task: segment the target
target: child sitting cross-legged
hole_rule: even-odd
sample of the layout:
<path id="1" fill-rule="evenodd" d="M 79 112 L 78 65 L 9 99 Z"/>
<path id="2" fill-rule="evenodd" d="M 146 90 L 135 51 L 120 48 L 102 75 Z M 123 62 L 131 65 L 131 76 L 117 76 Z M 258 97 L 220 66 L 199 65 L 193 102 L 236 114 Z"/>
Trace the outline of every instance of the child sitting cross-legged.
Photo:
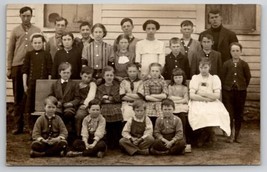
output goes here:
<path id="1" fill-rule="evenodd" d="M 153 144 L 154 140 L 153 135 L 152 137 L 153 131 L 153 126 L 151 121 L 149 117 L 146 116 L 145 113 L 146 108 L 145 103 L 143 100 L 135 100 L 132 106 L 134 111 L 135 115 L 128 120 L 123 129 L 122 134 L 123 138 L 121 138 L 119 142 L 121 147 L 130 155 L 139 154 L 144 155 L 148 155 L 149 153 L 149 147 Z"/>
<path id="2" fill-rule="evenodd" d="M 89 114 L 83 119 L 82 128 L 81 132 L 82 140 L 78 139 L 74 141 L 73 145 L 74 149 L 78 152 L 72 151 L 67 152 L 67 156 L 71 157 L 74 156 L 79 156 L 79 155 L 96 157 L 102 158 L 107 150 L 107 146 L 103 140 L 105 133 L 106 122 L 105 118 L 101 115 L 100 111 L 101 107 L 100 101 L 96 99 L 90 101 L 88 106 L 88 110 Z"/>
<path id="3" fill-rule="evenodd" d="M 185 152 L 185 143 L 183 131 L 183 126 L 181 121 L 179 117 L 178 117 L 173 114 L 175 107 L 175 106 L 174 102 L 170 99 L 163 99 L 161 107 L 162 105 L 163 116 L 157 118 L 154 130 L 154 135 L 156 139 L 150 150 L 151 154 L 158 155 L 168 155 L 166 154 L 175 155 L 184 154 Z"/>
<path id="4" fill-rule="evenodd" d="M 49 97 L 45 99 L 45 111 L 44 115 L 40 116 L 37 120 L 34 126 L 32 136 L 33 142 L 32 142 L 30 155 L 33 159 L 34 157 L 51 156 L 63 156 L 65 155 L 65 151 L 67 147 L 67 143 L 66 139 L 68 135 L 68 132 L 65 125 L 61 118 L 57 115 L 55 114 L 58 102 L 56 98 L 52 96 L 49 96 Z"/>

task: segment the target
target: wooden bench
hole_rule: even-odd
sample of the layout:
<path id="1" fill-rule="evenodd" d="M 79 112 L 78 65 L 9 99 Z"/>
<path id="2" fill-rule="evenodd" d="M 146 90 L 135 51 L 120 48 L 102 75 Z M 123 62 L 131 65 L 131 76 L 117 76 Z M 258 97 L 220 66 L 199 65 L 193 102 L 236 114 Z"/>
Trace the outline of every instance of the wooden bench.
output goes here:
<path id="1" fill-rule="evenodd" d="M 44 114 L 44 101 L 46 97 L 50 94 L 52 84 L 57 81 L 55 80 L 57 79 L 52 79 L 54 80 L 37 80 L 36 83 L 35 106 L 35 112 L 31 113 L 31 115 L 35 115 L 39 116 L 43 114 Z M 80 80 L 73 80 L 76 82 L 80 82 Z"/>
<path id="2" fill-rule="evenodd" d="M 32 115 L 39 115 L 37 116 L 44 114 L 44 101 L 46 97 L 50 94 L 51 87 L 52 85 L 56 80 L 37 80 L 36 83 L 35 105 L 35 112 L 32 113 Z"/>
<path id="3" fill-rule="evenodd" d="M 34 115 L 39 116 L 43 114 L 44 114 L 44 101 L 46 97 L 50 94 L 52 84 L 57 80 L 54 79 L 52 80 L 37 80 L 36 82 L 36 86 L 35 103 L 35 112 L 31 113 L 31 115 Z M 191 80 L 187 80 L 186 82 L 189 88 L 189 81 Z M 167 84 L 171 83 L 170 82 L 170 80 L 166 80 Z M 80 80 L 73 80 L 76 82 L 80 82 Z"/>

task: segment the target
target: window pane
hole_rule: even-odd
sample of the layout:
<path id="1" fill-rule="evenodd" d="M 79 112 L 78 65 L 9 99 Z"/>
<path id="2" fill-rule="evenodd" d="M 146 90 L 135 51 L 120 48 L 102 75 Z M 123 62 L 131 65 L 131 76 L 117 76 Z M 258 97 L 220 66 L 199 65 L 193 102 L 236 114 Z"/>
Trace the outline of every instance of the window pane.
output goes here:
<path id="1" fill-rule="evenodd" d="M 44 27 L 50 28 L 54 28 L 54 21 L 56 17 L 60 15 L 62 10 L 62 6 L 60 5 L 44 5 Z"/>
<path id="2" fill-rule="evenodd" d="M 79 31 L 79 26 L 81 22 L 86 21 L 87 21 L 92 24 L 93 22 L 93 5 L 91 4 L 88 5 L 84 4 L 80 5 L 76 4 L 62 4 L 58 5 L 52 4 L 45 4 L 44 7 L 44 18 L 45 16 L 44 23 L 44 27 L 49 28 L 54 28 L 54 20 L 57 16 L 61 16 L 67 19 L 69 23 L 67 28 L 68 28 L 69 31 Z"/>

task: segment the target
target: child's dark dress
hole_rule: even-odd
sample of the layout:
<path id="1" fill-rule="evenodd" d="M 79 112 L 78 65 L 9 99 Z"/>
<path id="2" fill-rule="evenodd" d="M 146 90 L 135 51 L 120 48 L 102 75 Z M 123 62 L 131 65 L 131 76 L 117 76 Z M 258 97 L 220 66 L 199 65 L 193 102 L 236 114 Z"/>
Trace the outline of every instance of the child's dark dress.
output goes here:
<path id="1" fill-rule="evenodd" d="M 50 53 L 47 52 L 43 50 L 38 51 L 32 50 L 34 51 L 31 51 L 26 54 L 22 70 L 23 74 L 27 74 L 27 84 L 28 88 L 27 95 L 25 110 L 25 113 L 29 113 L 34 112 L 35 102 L 35 96 L 36 80 L 39 79 L 48 79 L 48 75 L 51 75 L 52 65 L 52 59 Z"/>

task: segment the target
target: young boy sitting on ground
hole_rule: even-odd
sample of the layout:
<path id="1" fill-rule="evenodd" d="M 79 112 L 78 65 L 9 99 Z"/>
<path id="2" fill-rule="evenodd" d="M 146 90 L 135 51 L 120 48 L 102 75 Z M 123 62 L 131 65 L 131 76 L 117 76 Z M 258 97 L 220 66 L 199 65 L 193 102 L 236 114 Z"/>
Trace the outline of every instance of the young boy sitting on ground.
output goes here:
<path id="1" fill-rule="evenodd" d="M 173 113 L 175 106 L 174 102 L 170 99 L 165 99 L 162 101 L 162 105 L 163 117 L 159 117 L 157 118 L 154 130 L 154 135 L 156 139 L 150 150 L 151 154 L 158 155 L 166 155 L 168 154 L 173 155 L 184 154 L 185 152 L 185 143 L 183 131 L 183 126 L 181 121 L 179 117 L 173 115 Z"/>
<path id="2" fill-rule="evenodd" d="M 104 155 L 107 149 L 107 145 L 106 144 L 103 140 L 105 133 L 106 122 L 105 118 L 101 115 L 100 111 L 101 107 L 101 103 L 99 100 L 95 99 L 89 103 L 88 107 L 88 111 L 89 115 L 88 115 L 83 119 L 81 132 L 82 140 L 78 139 L 74 141 L 73 146 L 76 152 L 70 151 L 67 154 L 69 157 L 82 155 L 85 156 L 95 157 L 96 156 L 100 158 L 102 158 Z"/>
<path id="3" fill-rule="evenodd" d="M 139 154 L 144 155 L 148 155 L 150 146 L 153 144 L 154 140 L 153 135 L 152 137 L 153 132 L 153 128 L 152 123 L 149 117 L 146 116 L 145 113 L 146 108 L 145 103 L 143 100 L 135 100 L 133 104 L 133 109 L 135 113 L 135 116 L 129 119 L 125 125 L 123 129 L 122 134 L 123 138 L 121 138 L 119 142 L 121 147 L 130 155 Z"/>
<path id="4" fill-rule="evenodd" d="M 49 97 L 45 99 L 45 114 L 39 117 L 36 122 L 33 129 L 32 137 L 34 141 L 32 142 L 30 155 L 33 159 L 34 157 L 49 156 L 56 156 L 58 155 L 63 156 L 65 155 L 65 151 L 67 147 L 67 143 L 66 139 L 68 135 L 68 132 L 64 123 L 60 117 L 55 114 L 58 102 L 56 98 L 52 96 L 49 96 Z"/>

